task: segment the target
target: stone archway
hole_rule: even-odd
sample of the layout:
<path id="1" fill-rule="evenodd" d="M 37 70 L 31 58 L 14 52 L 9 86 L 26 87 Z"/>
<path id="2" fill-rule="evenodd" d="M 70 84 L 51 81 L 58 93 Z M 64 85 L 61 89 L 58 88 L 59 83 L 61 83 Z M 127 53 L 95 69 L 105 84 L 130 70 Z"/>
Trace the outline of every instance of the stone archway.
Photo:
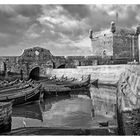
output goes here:
<path id="1" fill-rule="evenodd" d="M 29 75 L 29 79 L 35 80 L 39 80 L 40 74 L 40 68 L 39 67 L 35 67 L 30 71 Z"/>

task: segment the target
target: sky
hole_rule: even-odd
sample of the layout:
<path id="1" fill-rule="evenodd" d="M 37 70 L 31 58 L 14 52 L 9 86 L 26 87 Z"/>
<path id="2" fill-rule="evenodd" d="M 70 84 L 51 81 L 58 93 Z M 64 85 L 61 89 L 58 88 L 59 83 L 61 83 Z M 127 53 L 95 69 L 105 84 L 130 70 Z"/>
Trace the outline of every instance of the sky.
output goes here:
<path id="1" fill-rule="evenodd" d="M 132 5 L 94 5 L 96 4 L 86 5 L 54 5 L 47 4 L 39 5 L 2 5 L 1 3 L 0 8 L 0 56 L 20 56 L 25 48 L 38 47 L 42 47 L 50 50 L 53 55 L 65 55 L 63 56 L 72 55 L 92 55 L 91 41 L 88 36 L 89 29 L 93 29 L 94 32 L 98 31 L 103 30 L 110 27 L 111 21 L 115 21 L 116 13 L 117 11 L 118 15 L 118 25 L 133 28 L 140 23 L 140 5 L 130 4 Z"/>

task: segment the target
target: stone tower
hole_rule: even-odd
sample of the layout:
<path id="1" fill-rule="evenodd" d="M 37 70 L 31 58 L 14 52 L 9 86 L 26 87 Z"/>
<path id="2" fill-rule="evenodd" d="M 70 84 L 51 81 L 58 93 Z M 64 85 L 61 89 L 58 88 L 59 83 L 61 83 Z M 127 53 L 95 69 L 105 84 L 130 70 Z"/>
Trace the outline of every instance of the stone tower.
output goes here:
<path id="1" fill-rule="evenodd" d="M 89 38 L 91 39 L 93 54 L 93 56 L 103 57 L 105 55 L 110 59 L 114 61 L 114 63 L 118 63 L 122 61 L 122 63 L 126 63 L 130 61 L 135 61 L 133 60 L 139 61 L 139 45 L 138 41 L 140 30 L 140 26 L 138 26 L 135 30 L 133 29 L 121 27 L 116 27 L 115 23 L 113 22 L 111 22 L 111 24 L 110 29 L 107 29 L 103 31 L 97 32 L 93 32 L 93 30 L 90 30 L 90 33 Z"/>

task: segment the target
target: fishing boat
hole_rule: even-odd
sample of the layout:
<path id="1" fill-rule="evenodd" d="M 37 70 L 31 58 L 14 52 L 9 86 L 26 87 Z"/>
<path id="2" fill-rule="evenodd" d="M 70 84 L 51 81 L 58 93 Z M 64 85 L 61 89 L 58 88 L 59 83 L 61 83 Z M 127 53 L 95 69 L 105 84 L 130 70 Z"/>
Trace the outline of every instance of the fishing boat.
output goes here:
<path id="1" fill-rule="evenodd" d="M 10 131 L 11 129 L 11 123 L 12 119 L 11 121 L 12 109 L 12 102 L 0 102 L 0 133 Z"/>
<path id="2" fill-rule="evenodd" d="M 26 81 L 23 80 L 23 81 L 17 79 L 17 80 L 9 82 L 7 81 L 3 81 L 0 86 L 0 91 L 4 90 L 5 89 L 19 88 L 20 87 L 25 84 L 27 84 L 33 81 L 30 80 Z"/>
<path id="3" fill-rule="evenodd" d="M 39 83 L 39 82 L 42 83 L 42 87 L 44 92 L 44 98 L 49 97 L 47 96 L 51 96 L 55 95 L 53 96 L 62 95 L 66 95 L 74 91 L 87 91 L 89 87 L 90 83 L 90 76 L 89 74 L 86 78 L 82 77 L 80 77 L 82 78 L 78 80 L 76 79 L 72 80 L 68 79 L 63 80 L 63 82 L 58 81 L 58 78 L 55 78 L 55 81 L 54 78 L 50 80 L 47 78 L 36 82 Z M 62 78 L 60 79 L 62 80 Z"/>
<path id="4" fill-rule="evenodd" d="M 4 92 L 13 91 L 17 90 L 15 91 L 17 91 L 25 88 L 29 86 L 29 84 L 30 84 L 34 81 L 21 81 L 17 83 L 15 83 L 12 85 L 10 85 L 0 88 L 0 94 Z"/>
<path id="5" fill-rule="evenodd" d="M 18 88 L 13 89 L 9 89 L 2 91 L 0 91 L 0 102 L 8 101 L 12 101 L 14 106 L 15 105 L 26 103 L 31 101 L 38 100 L 40 96 L 40 92 L 41 88 L 42 85 L 40 83 L 36 83 L 30 82 L 31 83 L 27 84 L 22 88 L 16 89 Z"/>
<path id="6" fill-rule="evenodd" d="M 75 93 L 82 91 L 86 91 L 89 89 L 87 87 L 71 88 L 63 85 L 59 85 L 53 84 L 49 85 L 45 83 L 42 83 L 42 85 L 44 93 L 44 98 L 51 97 L 49 96 L 53 97 L 51 96 L 65 95 L 69 95 L 73 93 L 75 94 Z"/>
<path id="7" fill-rule="evenodd" d="M 88 77 L 84 79 L 82 78 L 81 80 L 77 80 L 64 84 L 65 86 L 71 88 L 72 89 L 85 87 L 89 87 L 90 83 L 90 75 L 88 75 Z"/>
<path id="8" fill-rule="evenodd" d="M 56 78 L 52 80 L 53 79 L 49 80 L 47 79 L 45 80 L 46 79 L 39 81 L 42 83 L 44 83 L 49 86 L 51 85 L 55 85 L 56 86 L 57 85 L 61 87 L 65 87 L 66 89 L 66 87 L 72 89 L 78 88 L 87 87 L 90 85 L 90 75 L 89 75 L 85 78 L 81 77 L 80 79 L 71 78 L 71 79 L 66 78 L 62 77 L 64 78 L 61 77 L 60 79 Z"/>
<path id="9" fill-rule="evenodd" d="M 63 86 L 63 85 L 49 84 L 49 85 L 45 83 L 42 83 L 44 95 L 44 98 L 51 96 L 64 95 L 65 95 L 71 92 L 71 88 Z"/>

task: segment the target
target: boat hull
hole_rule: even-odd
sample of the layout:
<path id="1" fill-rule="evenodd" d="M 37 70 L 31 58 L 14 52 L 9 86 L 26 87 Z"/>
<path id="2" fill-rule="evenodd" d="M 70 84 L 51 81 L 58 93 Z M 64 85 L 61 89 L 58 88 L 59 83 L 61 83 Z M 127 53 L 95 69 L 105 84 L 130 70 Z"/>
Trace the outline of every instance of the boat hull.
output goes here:
<path id="1" fill-rule="evenodd" d="M 11 126 L 12 118 L 11 120 L 12 110 L 12 103 L 10 102 L 0 102 L 0 133 L 7 132 L 11 130 Z"/>
<path id="2" fill-rule="evenodd" d="M 29 92 L 25 93 L 27 94 L 23 93 L 24 94 L 16 97 L 9 97 L 5 95 L 7 97 L 5 99 L 1 99 L 0 97 L 0 101 L 4 101 L 2 102 L 7 101 L 12 101 L 13 105 L 17 105 L 22 104 L 33 101 L 38 100 L 39 100 L 40 96 L 41 85 L 40 83 L 37 87 L 33 88 L 33 90 Z"/>

